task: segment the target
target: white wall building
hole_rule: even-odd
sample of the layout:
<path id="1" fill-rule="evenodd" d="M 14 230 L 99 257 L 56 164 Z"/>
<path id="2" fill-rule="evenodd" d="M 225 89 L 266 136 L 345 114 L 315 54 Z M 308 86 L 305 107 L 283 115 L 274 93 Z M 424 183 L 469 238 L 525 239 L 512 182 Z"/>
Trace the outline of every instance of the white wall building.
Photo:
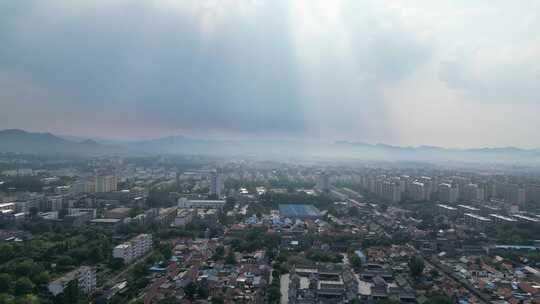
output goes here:
<path id="1" fill-rule="evenodd" d="M 459 197 L 459 189 L 456 184 L 454 187 L 453 185 L 446 183 L 442 183 L 438 185 L 438 197 L 441 202 L 448 203 L 455 203 L 458 201 Z"/>
<path id="2" fill-rule="evenodd" d="M 323 192 L 326 192 L 330 191 L 331 186 L 330 179 L 330 175 L 325 172 L 321 172 L 323 173 L 319 173 L 316 188 L 317 186 L 317 189 Z"/>
<path id="3" fill-rule="evenodd" d="M 14 203 L 0 203 L 0 211 L 6 211 L 10 210 L 14 212 L 16 209 L 16 207 Z"/>
<path id="4" fill-rule="evenodd" d="M 484 199 L 484 189 L 480 187 L 476 184 L 471 183 L 467 185 L 466 185 L 463 190 L 463 198 L 468 201 L 483 201 Z"/>
<path id="5" fill-rule="evenodd" d="M 393 203 L 397 203 L 401 201 L 401 189 L 399 183 L 394 182 L 390 181 L 387 181 L 382 183 L 382 197 L 392 202 Z"/>
<path id="6" fill-rule="evenodd" d="M 215 172 L 213 172 L 210 177 L 210 195 L 214 195 L 221 199 L 222 195 L 222 194 L 224 186 L 222 177 L 219 173 Z"/>
<path id="7" fill-rule="evenodd" d="M 172 224 L 176 227 L 184 227 L 188 224 L 192 222 L 193 218 L 193 211 L 189 209 L 177 209 L 177 214 L 174 220 L 174 224 Z"/>
<path id="8" fill-rule="evenodd" d="M 60 195 L 56 196 L 53 196 L 47 197 L 47 206 L 49 210 L 53 211 L 57 211 L 62 209 L 63 207 L 64 197 Z"/>
<path id="9" fill-rule="evenodd" d="M 152 235 L 148 234 L 141 234 L 124 243 L 116 246 L 113 250 L 113 257 L 123 259 L 125 263 L 129 263 L 134 260 L 142 256 L 148 252 L 152 249 Z"/>
<path id="10" fill-rule="evenodd" d="M 180 198 L 179 197 L 177 207 L 183 209 L 189 209 L 193 208 L 204 209 L 222 209 L 225 204 L 225 200 L 190 200 L 186 198 Z"/>
<path id="11" fill-rule="evenodd" d="M 72 271 L 57 279 L 49 283 L 48 288 L 49 292 L 56 296 L 64 292 L 65 289 L 71 281 L 77 280 L 79 290 L 88 295 L 92 294 L 96 289 L 96 273 L 95 268 L 87 266 L 82 266 L 77 269 Z"/>
<path id="12" fill-rule="evenodd" d="M 427 199 L 427 195 L 425 186 L 423 183 L 419 182 L 412 182 L 409 187 L 409 191 L 411 199 L 417 201 L 423 201 Z"/>
<path id="13" fill-rule="evenodd" d="M 95 180 L 96 190 L 94 190 L 98 193 L 108 192 L 112 192 L 117 191 L 117 177 L 113 175 L 108 175 L 106 176 L 97 176 Z"/>

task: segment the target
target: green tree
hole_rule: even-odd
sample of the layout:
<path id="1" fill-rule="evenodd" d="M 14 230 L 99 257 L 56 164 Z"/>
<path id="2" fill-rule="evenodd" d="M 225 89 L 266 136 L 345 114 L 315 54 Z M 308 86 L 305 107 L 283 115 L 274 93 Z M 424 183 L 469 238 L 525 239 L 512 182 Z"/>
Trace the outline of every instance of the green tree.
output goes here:
<path id="1" fill-rule="evenodd" d="M 67 267 L 73 266 L 77 263 L 76 262 L 72 257 L 65 255 L 61 256 L 60 256 L 57 262 L 58 265 L 68 268 Z"/>
<path id="2" fill-rule="evenodd" d="M 410 258 L 408 265 L 410 270 L 411 275 L 414 277 L 418 277 L 422 275 L 423 271 L 425 266 L 424 261 L 421 257 L 417 256 Z"/>
<path id="3" fill-rule="evenodd" d="M 218 296 L 216 297 L 212 297 L 211 302 L 211 304 L 224 304 L 224 299 L 222 297 Z"/>
<path id="4" fill-rule="evenodd" d="M 120 258 L 112 258 L 109 264 L 109 265 L 113 270 L 117 270 L 121 269 L 124 265 L 124 260 Z"/>
<path id="5" fill-rule="evenodd" d="M 267 290 L 268 302 L 271 303 L 275 304 L 280 303 L 281 297 L 281 293 L 279 285 L 272 284 Z"/>
<path id="6" fill-rule="evenodd" d="M 12 285 L 12 277 L 7 273 L 0 273 L 0 292 L 5 293 L 3 292 L 7 292 L 11 289 Z"/>
<path id="7" fill-rule="evenodd" d="M 212 258 L 214 260 L 218 260 L 224 257 L 225 251 L 223 246 L 218 246 L 216 249 L 214 254 Z"/>
<path id="8" fill-rule="evenodd" d="M 28 294 L 26 295 L 25 295 L 16 299 L 16 304 L 37 304 L 41 303 L 41 302 L 38 296 L 32 294 Z"/>
<path id="9" fill-rule="evenodd" d="M 207 299 L 209 296 L 209 289 L 207 283 L 203 282 L 202 283 L 198 285 L 197 294 L 200 299 Z"/>
<path id="10" fill-rule="evenodd" d="M 89 257 L 92 262 L 97 263 L 104 260 L 105 258 L 103 251 L 101 246 L 94 246 L 90 249 L 89 256 Z"/>
<path id="11" fill-rule="evenodd" d="M 225 260 L 225 264 L 231 265 L 235 265 L 236 263 L 236 259 L 234 253 L 235 252 L 230 251 L 228 255 L 226 256 Z"/>
<path id="12" fill-rule="evenodd" d="M 166 207 L 170 205 L 171 201 L 169 194 L 169 191 L 164 191 L 159 189 L 153 188 L 149 190 L 149 192 L 147 200 L 147 205 L 153 208 Z"/>
<path id="13" fill-rule="evenodd" d="M 0 247 L 0 260 L 5 261 L 12 259 L 15 253 L 15 251 L 12 245 L 8 244 L 1 244 Z"/>
<path id="14" fill-rule="evenodd" d="M 160 243 L 159 248 L 160 253 L 162 254 L 165 259 L 169 259 L 172 257 L 173 251 L 171 244 L 167 243 Z"/>
<path id="15" fill-rule="evenodd" d="M 385 300 L 378 300 L 374 303 L 379 304 L 398 304 L 401 302 L 397 301 L 388 299 L 383 299 Z"/>
<path id="16" fill-rule="evenodd" d="M 193 300 L 194 299 L 196 294 L 197 294 L 198 288 L 197 284 L 193 282 L 191 282 L 184 288 L 184 292 L 187 298 L 191 300 Z"/>
<path id="17" fill-rule="evenodd" d="M 35 287 L 31 280 L 27 277 L 21 277 L 16 281 L 15 288 L 15 294 L 18 295 L 23 295 L 31 293 Z"/>
<path id="18" fill-rule="evenodd" d="M 21 176 L 12 179 L 6 182 L 0 186 L 0 190 L 4 190 L 5 191 L 13 187 L 20 191 L 41 192 L 43 185 L 39 177 L 35 176 Z"/>
<path id="19" fill-rule="evenodd" d="M 451 298 L 445 295 L 437 294 L 432 296 L 431 296 L 427 299 L 429 299 L 428 303 L 433 304 L 453 304 L 454 302 Z"/>
<path id="20" fill-rule="evenodd" d="M 79 289 L 78 282 L 77 280 L 71 280 L 67 285 L 67 286 L 64 291 L 64 300 L 66 304 L 69 303 L 76 303 L 79 301 L 80 297 L 80 293 Z"/>
<path id="21" fill-rule="evenodd" d="M 153 254 L 148 258 L 148 260 L 151 264 L 155 264 L 156 263 L 165 261 L 165 257 L 159 252 L 157 252 Z"/>
<path id="22" fill-rule="evenodd" d="M 178 303 L 178 301 L 175 297 L 171 296 L 169 297 L 167 297 L 158 301 L 158 304 L 173 304 Z"/>
<path id="23" fill-rule="evenodd" d="M 50 278 L 49 273 L 45 271 L 41 271 L 33 276 L 32 278 L 32 282 L 37 285 L 43 285 L 47 284 L 50 280 Z"/>
<path id="24" fill-rule="evenodd" d="M 11 295 L 5 293 L 1 293 L 0 296 L 0 304 L 14 304 L 14 297 Z"/>
<path id="25" fill-rule="evenodd" d="M 28 276 L 32 274 L 34 264 L 32 260 L 24 260 L 22 261 L 17 263 L 14 268 L 14 273 L 18 276 Z"/>
<path id="26" fill-rule="evenodd" d="M 360 270 L 362 266 L 362 262 L 361 258 L 357 256 L 357 255 L 353 253 L 350 257 L 349 260 L 352 267 L 356 270 Z"/>
<path id="27" fill-rule="evenodd" d="M 131 271 L 134 277 L 145 277 L 149 272 L 147 267 L 141 263 L 136 265 L 135 265 Z M 149 258 L 147 261 L 149 264 L 153 264 L 152 263 Z"/>

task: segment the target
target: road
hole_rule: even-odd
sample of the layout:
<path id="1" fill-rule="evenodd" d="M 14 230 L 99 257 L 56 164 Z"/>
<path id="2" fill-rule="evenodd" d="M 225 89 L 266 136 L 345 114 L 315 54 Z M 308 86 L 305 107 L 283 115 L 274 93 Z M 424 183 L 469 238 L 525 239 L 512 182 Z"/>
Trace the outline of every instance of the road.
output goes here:
<path id="1" fill-rule="evenodd" d="M 417 254 L 422 256 L 426 263 L 442 272 L 450 278 L 459 284 L 464 287 L 473 294 L 478 297 L 479 301 L 482 303 L 489 303 L 491 298 L 477 289 L 468 282 L 458 277 L 451 271 L 450 271 L 438 263 L 434 262 L 430 257 L 425 255 L 420 251 L 413 246 L 408 244 L 409 247 L 414 250 Z M 349 202 L 361 208 L 362 204 L 355 200 L 347 196 Z M 376 220 L 374 221 L 382 227 L 385 227 Z M 388 230 L 387 232 L 385 228 L 384 232 L 388 234 Z"/>
<path id="2" fill-rule="evenodd" d="M 126 267 L 119 273 L 102 284 L 102 289 L 104 285 L 105 286 L 111 286 L 119 282 L 121 278 L 131 270 L 137 265 L 143 262 L 153 254 L 154 254 L 154 251 L 150 251 L 150 252 L 135 261 Z"/>
<path id="3" fill-rule="evenodd" d="M 409 244 L 407 244 L 410 248 L 414 250 L 417 254 L 423 257 L 426 264 L 432 267 L 437 269 L 443 273 L 457 283 L 464 287 L 470 292 L 476 296 L 480 302 L 486 304 L 490 302 L 490 298 L 486 295 L 467 282 L 462 279 L 458 278 L 452 271 L 450 271 L 438 263 L 433 261 L 430 257 L 424 254 L 413 246 Z"/>

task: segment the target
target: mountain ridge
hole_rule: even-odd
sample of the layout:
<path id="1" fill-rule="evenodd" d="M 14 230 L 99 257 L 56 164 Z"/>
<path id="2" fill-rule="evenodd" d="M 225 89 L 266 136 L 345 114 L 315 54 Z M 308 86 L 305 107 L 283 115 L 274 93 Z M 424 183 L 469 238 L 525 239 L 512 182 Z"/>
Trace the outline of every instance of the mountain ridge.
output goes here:
<path id="1" fill-rule="evenodd" d="M 84 155 L 89 154 L 99 154 L 112 152 L 116 149 L 111 149 L 111 146 L 103 145 L 93 140 L 88 139 L 80 142 L 69 140 L 47 132 L 42 133 L 38 132 L 30 132 L 19 129 L 6 129 L 0 131 L 0 152 L 28 153 L 29 154 L 80 154 Z"/>
<path id="2" fill-rule="evenodd" d="M 182 135 L 170 136 L 147 140 L 124 142 L 104 142 L 93 139 L 88 139 L 81 141 L 72 140 L 50 133 L 29 132 L 21 129 L 6 129 L 0 131 L 0 152 L 14 152 L 34 154 L 80 154 L 87 155 L 117 153 L 184 154 L 195 154 L 219 156 L 255 155 L 262 156 L 289 156 L 294 155 L 335 158 L 357 158 L 373 160 L 377 159 L 386 160 L 437 161 L 446 160 L 469 161 L 503 161 L 507 162 L 524 161 L 533 161 L 540 164 L 540 149 L 526 149 L 514 147 L 485 147 L 461 149 L 424 145 L 418 146 L 404 146 L 390 145 L 381 143 L 373 144 L 362 142 L 336 141 L 324 144 L 282 140 L 215 140 L 190 138 Z"/>

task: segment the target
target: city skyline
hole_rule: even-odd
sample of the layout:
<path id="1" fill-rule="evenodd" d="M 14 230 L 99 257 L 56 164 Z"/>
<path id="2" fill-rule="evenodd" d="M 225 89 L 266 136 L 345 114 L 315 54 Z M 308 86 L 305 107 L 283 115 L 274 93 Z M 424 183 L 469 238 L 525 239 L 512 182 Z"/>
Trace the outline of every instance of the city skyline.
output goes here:
<path id="1" fill-rule="evenodd" d="M 538 85 L 540 78 L 540 38 L 533 28 L 540 28 L 540 7 L 536 1 L 522 2 L 518 5 L 502 1 L 485 3 L 419 1 L 406 5 L 389 1 L 200 1 L 163 1 L 136 4 L 118 0 L 81 3 L 68 1 L 31 1 L 0 4 L 0 107 L 0 129 L 13 128 L 81 137 L 134 140 L 149 139 L 181 134 L 190 137 L 216 139 L 280 139 L 330 142 L 340 140 L 408 146 L 430 145 L 452 148 L 505 147 L 539 148 L 540 142 L 534 132 L 539 129 L 540 95 Z"/>

